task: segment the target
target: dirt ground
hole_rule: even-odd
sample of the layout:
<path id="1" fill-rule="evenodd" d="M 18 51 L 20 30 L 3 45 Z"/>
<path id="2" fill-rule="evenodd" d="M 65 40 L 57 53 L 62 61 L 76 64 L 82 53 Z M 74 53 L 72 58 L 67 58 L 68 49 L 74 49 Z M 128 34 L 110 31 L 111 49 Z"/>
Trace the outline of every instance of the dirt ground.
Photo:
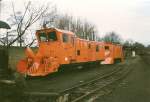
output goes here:
<path id="1" fill-rule="evenodd" d="M 149 68 L 150 62 L 150 55 L 146 55 L 139 57 L 138 55 L 136 62 L 129 67 L 133 68 L 132 72 L 119 84 L 116 87 L 110 94 L 103 96 L 97 99 L 96 102 L 150 102 L 150 66 Z"/>

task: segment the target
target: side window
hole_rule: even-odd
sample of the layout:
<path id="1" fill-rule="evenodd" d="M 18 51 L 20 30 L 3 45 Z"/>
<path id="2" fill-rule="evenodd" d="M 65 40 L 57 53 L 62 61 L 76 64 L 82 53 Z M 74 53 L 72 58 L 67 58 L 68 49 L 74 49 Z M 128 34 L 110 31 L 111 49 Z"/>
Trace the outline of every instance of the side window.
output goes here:
<path id="1" fill-rule="evenodd" d="M 80 50 L 77 50 L 77 54 L 79 57 L 80 53 Z"/>
<path id="2" fill-rule="evenodd" d="M 67 34 L 63 34 L 62 36 L 64 44 L 65 43 L 67 43 L 69 41 L 68 36 Z"/>
<path id="3" fill-rule="evenodd" d="M 39 33 L 39 40 L 42 42 L 46 42 L 47 41 L 47 37 L 46 33 L 42 32 L 43 33 Z"/>
<path id="4" fill-rule="evenodd" d="M 91 44 L 88 44 L 88 48 L 90 49 L 91 48 Z"/>
<path id="5" fill-rule="evenodd" d="M 73 46 L 75 41 L 74 37 L 71 37 L 71 42 Z"/>
<path id="6" fill-rule="evenodd" d="M 100 51 L 99 50 L 99 46 L 97 44 L 96 46 L 96 52 Z"/>
<path id="7" fill-rule="evenodd" d="M 57 36 L 55 31 L 51 32 L 49 32 L 48 35 L 48 40 L 51 41 L 56 41 L 57 40 Z"/>
<path id="8" fill-rule="evenodd" d="M 109 46 L 105 46 L 105 50 L 109 50 Z"/>

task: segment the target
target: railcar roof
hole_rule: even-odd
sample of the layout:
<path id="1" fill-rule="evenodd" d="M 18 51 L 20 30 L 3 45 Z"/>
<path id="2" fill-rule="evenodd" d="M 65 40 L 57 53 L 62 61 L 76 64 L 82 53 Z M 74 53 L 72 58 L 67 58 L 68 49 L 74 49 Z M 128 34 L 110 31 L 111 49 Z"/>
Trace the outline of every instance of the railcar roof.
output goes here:
<path id="1" fill-rule="evenodd" d="M 51 30 L 55 30 L 59 32 L 66 33 L 66 34 L 75 35 L 73 32 L 69 31 L 56 28 L 43 28 L 45 29 L 36 30 L 38 31 Z"/>

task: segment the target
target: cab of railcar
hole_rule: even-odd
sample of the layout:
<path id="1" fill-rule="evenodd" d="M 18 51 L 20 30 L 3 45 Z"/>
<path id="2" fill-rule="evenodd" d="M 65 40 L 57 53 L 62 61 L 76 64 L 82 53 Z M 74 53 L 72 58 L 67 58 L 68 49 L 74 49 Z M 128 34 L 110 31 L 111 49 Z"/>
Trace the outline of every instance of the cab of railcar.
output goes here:
<path id="1" fill-rule="evenodd" d="M 38 42 L 39 48 L 38 52 L 44 57 L 58 57 L 58 51 L 60 48 L 60 37 L 58 32 L 57 31 L 57 30 L 49 28 L 50 29 L 45 29 L 37 30 L 36 33 L 37 38 Z"/>
<path id="2" fill-rule="evenodd" d="M 69 31 L 62 30 L 54 28 L 49 28 L 45 29 L 39 30 L 36 32 L 37 40 L 38 38 L 39 48 L 39 52 L 41 52 L 43 56 L 52 57 L 54 57 L 58 59 L 60 64 L 67 64 L 71 62 L 69 61 L 73 61 L 75 58 L 74 49 L 75 51 L 75 34 Z"/>

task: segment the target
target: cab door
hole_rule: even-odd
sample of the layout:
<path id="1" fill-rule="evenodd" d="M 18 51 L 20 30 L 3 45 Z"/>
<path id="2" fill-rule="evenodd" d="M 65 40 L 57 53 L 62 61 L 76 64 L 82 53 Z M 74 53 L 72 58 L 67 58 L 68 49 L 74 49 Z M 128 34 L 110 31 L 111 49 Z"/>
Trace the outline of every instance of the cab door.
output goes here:
<path id="1" fill-rule="evenodd" d="M 76 36 L 72 35 L 70 37 L 70 44 L 71 42 L 70 49 L 70 56 L 71 62 L 74 62 L 76 58 L 76 54 L 75 51 L 76 53 L 75 49 L 76 50 L 75 46 L 76 48 L 75 44 L 76 42 L 75 41 L 75 37 Z"/>
<path id="2" fill-rule="evenodd" d="M 75 50 L 75 43 L 74 36 L 73 35 L 65 34 L 66 33 L 62 34 L 62 39 L 64 51 L 64 57 L 65 63 L 69 63 L 73 60 L 75 59 L 75 52 L 74 54 Z"/>

